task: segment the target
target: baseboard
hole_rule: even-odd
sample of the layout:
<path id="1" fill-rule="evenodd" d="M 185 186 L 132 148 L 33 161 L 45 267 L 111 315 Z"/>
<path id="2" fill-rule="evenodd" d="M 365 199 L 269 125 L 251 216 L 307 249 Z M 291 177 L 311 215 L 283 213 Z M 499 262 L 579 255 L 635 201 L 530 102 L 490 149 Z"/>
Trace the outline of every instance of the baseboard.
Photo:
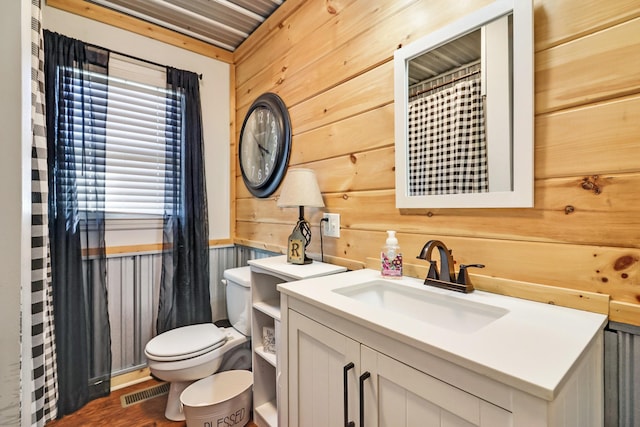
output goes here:
<path id="1" fill-rule="evenodd" d="M 123 374 L 115 376 L 111 378 L 111 391 L 114 391 L 133 385 L 152 379 L 149 368 L 145 366 L 145 368 L 140 369 Z"/>

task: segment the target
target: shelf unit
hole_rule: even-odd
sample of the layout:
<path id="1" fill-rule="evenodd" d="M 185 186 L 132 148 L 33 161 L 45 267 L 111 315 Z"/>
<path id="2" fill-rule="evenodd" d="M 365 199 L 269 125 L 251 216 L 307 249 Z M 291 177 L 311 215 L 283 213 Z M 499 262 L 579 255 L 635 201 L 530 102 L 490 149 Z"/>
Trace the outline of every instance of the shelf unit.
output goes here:
<path id="1" fill-rule="evenodd" d="M 254 381 L 253 390 L 253 400 L 254 422 L 261 427 L 274 427 L 278 425 L 278 410 L 279 388 L 278 381 L 281 372 L 280 361 L 277 355 L 281 351 L 280 328 L 281 315 L 280 310 L 280 295 L 277 289 L 277 284 L 333 274 L 347 271 L 344 267 L 315 261 L 311 264 L 303 265 L 288 264 L 284 255 L 266 258 L 252 260 L 248 262 L 251 268 L 252 325 L 252 361 Z M 276 344 L 276 354 L 265 351 L 263 344 L 263 327 L 274 328 Z"/>

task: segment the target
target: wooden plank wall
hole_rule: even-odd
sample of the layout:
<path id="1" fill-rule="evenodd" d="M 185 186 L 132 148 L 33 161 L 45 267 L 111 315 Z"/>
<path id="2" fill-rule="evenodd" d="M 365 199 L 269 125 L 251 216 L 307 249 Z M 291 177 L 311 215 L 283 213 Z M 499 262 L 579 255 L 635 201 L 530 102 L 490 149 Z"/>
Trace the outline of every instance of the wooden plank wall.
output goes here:
<path id="1" fill-rule="evenodd" d="M 324 238 L 325 259 L 354 268 L 365 267 L 367 258 L 377 258 L 388 228 L 397 230 L 406 261 L 412 261 L 427 240 L 438 238 L 452 248 L 457 263 L 485 263 L 477 287 L 501 291 L 492 278 L 500 278 L 500 283 L 545 285 L 537 293 L 540 300 L 552 301 L 553 288 L 573 289 L 577 299 L 594 294 L 603 294 L 611 319 L 640 325 L 640 0 L 535 0 L 535 207 L 531 209 L 454 209 L 396 210 L 394 198 L 394 106 L 392 57 L 395 49 L 483 5 L 490 0 L 468 2 L 397 0 L 288 0 L 234 54 L 236 89 L 235 142 L 249 104 L 266 90 L 278 93 L 288 106 L 293 126 L 293 149 L 289 166 L 315 169 L 327 208 L 305 210 L 315 232 L 310 252 L 320 253 L 319 224 L 323 211 L 341 214 L 341 238 Z M 298 211 L 276 207 L 278 191 L 271 198 L 256 200 L 245 188 L 235 163 L 235 243 L 283 252 Z"/>

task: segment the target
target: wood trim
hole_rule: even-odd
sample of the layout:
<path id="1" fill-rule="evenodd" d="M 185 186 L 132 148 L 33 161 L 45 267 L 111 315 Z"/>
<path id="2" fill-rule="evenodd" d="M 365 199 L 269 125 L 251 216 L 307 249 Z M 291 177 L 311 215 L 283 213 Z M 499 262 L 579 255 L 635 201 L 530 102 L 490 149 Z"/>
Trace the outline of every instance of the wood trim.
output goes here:
<path id="1" fill-rule="evenodd" d="M 640 326 L 640 306 L 636 304 L 629 303 L 620 301 L 611 301 L 610 304 L 609 319 L 612 321 L 639 326 Z"/>
<path id="2" fill-rule="evenodd" d="M 503 295 L 515 297 L 538 302 L 593 312 L 607 315 L 609 312 L 609 295 L 539 284 L 471 274 L 472 280 L 476 289 Z"/>
<path id="3" fill-rule="evenodd" d="M 229 239 L 210 239 L 208 243 L 209 243 L 209 247 L 222 246 L 226 246 L 233 245 L 234 243 L 232 238 L 227 238 Z"/>
<path id="4" fill-rule="evenodd" d="M 160 41 L 205 56 L 216 59 L 229 64 L 233 64 L 233 53 L 199 40 L 162 27 L 116 11 L 81 0 L 47 0 L 47 5 L 71 13 L 128 31 Z"/>
<path id="5" fill-rule="evenodd" d="M 237 189 L 236 191 L 237 182 L 235 178 L 237 172 L 236 168 L 237 148 L 236 140 L 239 124 L 236 119 L 236 68 L 234 64 L 229 65 L 230 74 L 229 101 L 230 134 L 229 169 L 230 205 L 230 221 L 229 230 L 231 240 L 236 234 L 236 230 L 237 210 L 236 205 Z"/>
<path id="6" fill-rule="evenodd" d="M 335 256 L 325 254 L 324 257 L 323 262 L 344 267 L 350 270 L 358 270 L 366 268 L 365 263 L 356 261 L 348 258 L 343 258 Z M 320 260 L 320 254 L 311 253 L 312 258 Z"/>
<path id="7" fill-rule="evenodd" d="M 286 254 L 286 246 L 284 245 L 266 244 L 262 242 L 240 239 L 234 239 L 234 244 L 262 250 L 266 250 L 277 253 Z M 325 254 L 324 257 L 323 262 L 344 267 L 350 270 L 357 270 L 367 268 L 365 263 L 356 261 L 348 258 L 343 258 Z M 321 256 L 319 253 L 311 252 L 307 254 L 315 260 L 320 260 Z M 313 235 L 316 236 L 315 232 Z"/>
<path id="8" fill-rule="evenodd" d="M 543 303 L 588 311 L 608 315 L 609 311 L 609 295 L 581 291 L 570 289 L 518 281 L 474 274 L 469 274 L 476 289 L 497 294 Z M 403 274 L 410 277 L 421 278 L 427 277 L 427 266 L 404 263 L 403 268 Z M 366 268 L 378 269 L 380 261 L 375 258 L 366 258 Z"/>
<path id="9" fill-rule="evenodd" d="M 161 252 L 163 249 L 163 243 L 153 243 L 155 244 L 132 245 L 120 246 L 106 247 L 106 255 L 114 255 L 127 253 L 146 252 Z M 95 255 L 95 250 L 90 248 L 89 250 L 89 255 Z"/>
<path id="10" fill-rule="evenodd" d="M 247 239 L 240 239 L 234 236 L 233 243 L 239 245 L 245 246 L 257 249 L 264 250 L 281 254 L 286 254 L 286 241 L 283 241 L 282 244 L 273 244 L 265 242 Z"/>
<path id="11" fill-rule="evenodd" d="M 106 255 L 114 255 L 131 253 L 154 252 L 161 252 L 165 246 L 161 243 L 154 243 L 152 244 L 129 245 L 121 246 L 115 246 L 107 247 L 105 250 Z M 230 238 L 228 239 L 210 239 L 208 242 L 209 247 L 234 245 L 234 240 Z M 94 256 L 98 254 L 95 248 L 84 249 L 83 256 Z"/>
<path id="12" fill-rule="evenodd" d="M 111 379 L 110 386 L 111 391 L 115 391 L 129 386 L 143 382 L 151 379 L 150 369 L 147 367 L 141 369 L 112 377 Z"/>

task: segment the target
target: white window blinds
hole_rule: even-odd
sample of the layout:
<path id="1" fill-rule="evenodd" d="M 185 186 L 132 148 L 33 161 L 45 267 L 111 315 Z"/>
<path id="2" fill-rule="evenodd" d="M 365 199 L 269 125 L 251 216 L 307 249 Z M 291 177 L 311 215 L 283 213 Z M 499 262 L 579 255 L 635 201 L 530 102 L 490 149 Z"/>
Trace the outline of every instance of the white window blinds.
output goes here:
<path id="1" fill-rule="evenodd" d="M 91 211 L 98 196 L 94 188 L 94 179 L 104 180 L 104 208 L 107 213 L 127 217 L 161 216 L 165 207 L 165 191 L 171 191 L 172 180 L 166 179 L 175 174 L 179 177 L 180 131 L 182 104 L 180 97 L 166 89 L 165 71 L 144 63 L 112 53 L 109 60 L 109 77 L 91 73 L 85 80 L 85 94 L 92 97 L 92 103 L 106 105 L 106 123 L 85 119 L 83 125 L 76 132 L 84 132 L 84 148 L 81 137 L 74 138 L 74 149 L 76 153 L 76 175 L 79 209 Z M 85 165 L 77 164 L 84 157 Z M 77 114 L 83 114 L 80 108 Z"/>

